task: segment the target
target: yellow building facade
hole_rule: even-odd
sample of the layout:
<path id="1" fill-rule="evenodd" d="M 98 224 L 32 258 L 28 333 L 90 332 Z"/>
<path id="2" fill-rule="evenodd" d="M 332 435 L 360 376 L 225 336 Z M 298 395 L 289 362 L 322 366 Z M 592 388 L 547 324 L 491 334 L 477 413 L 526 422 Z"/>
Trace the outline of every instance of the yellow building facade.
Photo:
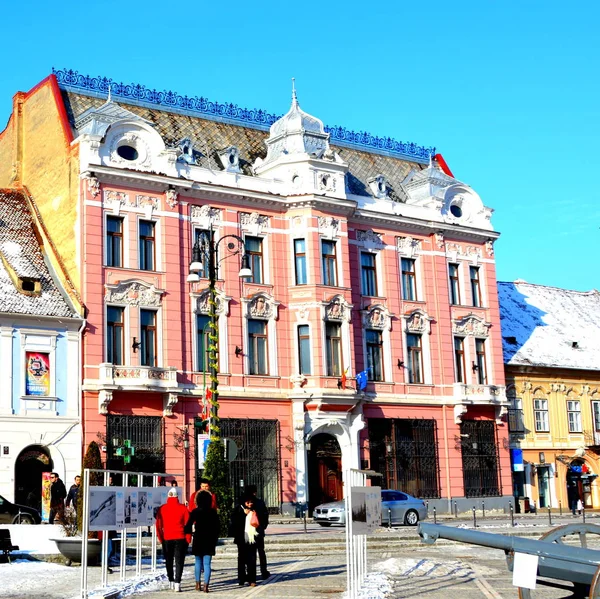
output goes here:
<path id="1" fill-rule="evenodd" d="M 600 368 L 600 295 L 599 291 L 580 292 L 516 282 L 498 284 L 499 290 L 507 396 L 511 403 L 508 418 L 513 488 L 513 495 L 524 510 L 529 502 L 541 509 L 548 508 L 570 510 L 600 508 Z"/>

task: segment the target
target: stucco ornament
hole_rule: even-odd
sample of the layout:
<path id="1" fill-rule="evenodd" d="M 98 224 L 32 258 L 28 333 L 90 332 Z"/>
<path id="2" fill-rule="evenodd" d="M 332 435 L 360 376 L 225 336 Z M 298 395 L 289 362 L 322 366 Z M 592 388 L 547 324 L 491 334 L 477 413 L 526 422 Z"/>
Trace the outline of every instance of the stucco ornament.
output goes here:
<path id="1" fill-rule="evenodd" d="M 318 219 L 319 234 L 329 238 L 333 238 L 337 236 L 339 229 L 340 225 L 340 221 L 332 217 L 326 217 L 320 216 Z"/>
<path id="2" fill-rule="evenodd" d="M 88 192 L 94 198 L 98 196 L 100 192 L 100 184 L 99 180 L 94 173 L 86 173 L 85 178 L 87 182 Z"/>
<path id="3" fill-rule="evenodd" d="M 328 173 L 317 173 L 317 186 L 320 191 L 332 191 L 332 192 L 336 190 L 336 178 L 332 174 Z"/>
<path id="4" fill-rule="evenodd" d="M 467 335 L 479 337 L 487 337 L 489 334 L 489 330 L 491 326 L 491 323 L 487 323 L 481 318 L 472 313 L 459 319 L 453 320 L 452 325 L 452 330 L 453 334 L 462 335 Z"/>
<path id="5" fill-rule="evenodd" d="M 100 390 L 98 394 L 98 401 L 99 413 L 104 415 L 108 414 L 108 407 L 113 398 L 113 392 L 109 390 Z"/>
<path id="6" fill-rule="evenodd" d="M 357 230 L 356 235 L 357 241 L 362 244 L 363 247 L 367 249 L 382 249 L 385 245 L 382 238 L 382 234 L 375 232 L 372 230 Z"/>
<path id="7" fill-rule="evenodd" d="M 352 305 L 347 302 L 344 297 L 340 295 L 335 295 L 325 306 L 325 319 L 328 321 L 335 321 L 339 322 L 344 321 L 350 321 Z"/>
<path id="8" fill-rule="evenodd" d="M 117 215 L 119 214 L 121 207 L 129 203 L 129 197 L 126 193 L 113 190 L 104 190 L 104 206 L 107 208 L 111 208 L 114 214 Z"/>
<path id="9" fill-rule="evenodd" d="M 221 210 L 213 207 L 207 204 L 200 206 L 192 205 L 190 211 L 190 216 L 192 223 L 199 225 L 203 229 L 208 230 L 213 226 L 217 225 L 221 220 Z"/>
<path id="10" fill-rule="evenodd" d="M 493 240 L 490 239 L 486 241 L 485 246 L 486 252 L 489 257 L 493 257 L 494 255 L 494 244 Z"/>
<path id="11" fill-rule="evenodd" d="M 165 192 L 165 200 L 168 206 L 173 209 L 177 206 L 178 202 L 178 198 L 179 194 L 174 188 L 170 187 Z"/>
<path id="12" fill-rule="evenodd" d="M 422 334 L 428 332 L 430 320 L 430 317 L 426 313 L 421 310 L 415 310 L 405 317 L 406 321 L 406 328 L 407 332 L 412 333 Z"/>
<path id="13" fill-rule="evenodd" d="M 378 304 L 369 307 L 368 309 L 363 311 L 363 324 L 364 328 L 382 330 L 388 330 L 391 326 L 391 320 L 389 311 L 382 305 Z"/>
<path id="14" fill-rule="evenodd" d="M 248 304 L 248 314 L 250 318 L 257 319 L 270 320 L 276 316 L 276 304 L 273 299 L 262 293 L 253 297 Z"/>
<path id="15" fill-rule="evenodd" d="M 161 298 L 164 293 L 164 291 L 158 289 L 153 285 L 148 284 L 144 282 L 136 282 L 127 281 L 113 285 L 105 284 L 105 303 L 110 304 L 125 304 L 133 306 L 161 307 Z"/>
<path id="16" fill-rule="evenodd" d="M 195 303 L 195 313 L 197 314 L 208 315 L 210 310 L 209 299 L 210 301 L 210 290 L 205 288 L 198 296 Z M 227 311 L 228 303 L 229 299 L 222 290 L 216 290 L 215 301 L 215 311 L 217 315 L 221 315 Z"/>
<path id="17" fill-rule="evenodd" d="M 178 402 L 179 398 L 178 393 L 165 393 L 163 397 L 163 416 L 168 417 L 173 416 L 173 409 Z"/>
<path id="18" fill-rule="evenodd" d="M 255 212 L 251 213 L 242 213 L 240 216 L 241 225 L 243 230 L 255 236 L 262 234 L 269 225 L 269 217 Z"/>
<path id="19" fill-rule="evenodd" d="M 421 240 L 415 239 L 409 235 L 405 237 L 398 237 L 397 239 L 396 248 L 399 255 L 406 257 L 413 258 L 419 254 L 421 247 Z"/>
<path id="20" fill-rule="evenodd" d="M 444 249 L 444 235 L 442 232 L 438 232 L 434 234 L 435 240 L 435 244 L 438 249 Z"/>

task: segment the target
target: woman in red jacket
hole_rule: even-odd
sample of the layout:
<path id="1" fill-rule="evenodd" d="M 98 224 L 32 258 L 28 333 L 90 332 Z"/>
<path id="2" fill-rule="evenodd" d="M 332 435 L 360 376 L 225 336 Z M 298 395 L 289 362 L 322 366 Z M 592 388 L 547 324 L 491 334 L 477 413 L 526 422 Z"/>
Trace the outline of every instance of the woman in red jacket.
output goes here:
<path id="1" fill-rule="evenodd" d="M 188 546 L 191 540 L 191 535 L 185 533 L 185 527 L 189 518 L 189 513 L 186 507 L 179 503 L 177 488 L 173 487 L 168 493 L 167 502 L 158 509 L 156 517 L 156 530 L 158 539 L 162 544 L 165 563 L 170 588 L 178 592 L 181 592 L 181 579 Z M 173 562 L 175 562 L 175 573 L 173 569 Z"/>

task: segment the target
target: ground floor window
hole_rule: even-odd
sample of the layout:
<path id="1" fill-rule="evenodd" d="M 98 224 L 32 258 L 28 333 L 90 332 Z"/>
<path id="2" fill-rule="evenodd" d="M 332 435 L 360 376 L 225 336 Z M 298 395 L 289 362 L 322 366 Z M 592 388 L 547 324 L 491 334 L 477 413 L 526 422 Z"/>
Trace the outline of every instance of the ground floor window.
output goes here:
<path id="1" fill-rule="evenodd" d="M 440 498 L 436 421 L 432 419 L 370 419 L 368 425 L 371 468 L 383 475 L 382 488 L 400 490 L 417 497 L 426 498 Z"/>
<path id="2" fill-rule="evenodd" d="M 106 445 L 107 449 L 108 468 L 118 470 L 125 470 L 143 472 L 165 472 L 165 460 L 163 422 L 163 417 L 144 416 L 114 415 L 108 414 L 107 419 Z"/>
<path id="3" fill-rule="evenodd" d="M 466 420 L 461 423 L 459 443 L 462 455 L 463 477 L 465 497 L 502 496 L 502 491 L 500 483 L 499 458 L 495 421 L 482 421 Z"/>
<path id="4" fill-rule="evenodd" d="M 221 436 L 225 439 L 230 439 L 234 441 L 237 447 L 237 454 L 235 458 L 229 465 L 229 480 L 236 501 L 244 493 L 244 489 L 249 485 L 255 485 L 257 489 L 257 494 L 265 503 L 270 513 L 279 513 L 281 500 L 280 489 L 281 472 L 280 455 L 280 424 L 278 420 L 247 419 L 232 419 L 226 418 L 220 420 Z"/>

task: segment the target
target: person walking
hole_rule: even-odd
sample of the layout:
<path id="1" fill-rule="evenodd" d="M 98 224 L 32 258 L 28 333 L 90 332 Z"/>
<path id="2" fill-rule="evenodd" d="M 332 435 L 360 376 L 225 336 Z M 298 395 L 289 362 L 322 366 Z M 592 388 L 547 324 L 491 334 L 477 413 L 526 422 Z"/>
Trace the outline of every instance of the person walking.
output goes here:
<path id="1" fill-rule="evenodd" d="M 187 548 L 192 537 L 184 531 L 189 519 L 189 513 L 186 507 L 179 502 L 177 488 L 171 488 L 168 493 L 167 502 L 159 507 L 156 516 L 156 527 L 157 537 L 163 548 L 163 552 L 169 584 L 169 588 L 181 592 L 181 580 Z M 175 562 L 175 571 L 172 569 Z"/>
<path id="2" fill-rule="evenodd" d="M 81 482 L 81 478 L 78 474 L 74 478 L 74 484 L 70 488 L 66 498 L 66 502 L 65 505 L 67 509 L 72 504 L 74 509 L 78 508 L 77 507 L 78 494 L 80 489 Z"/>
<path id="3" fill-rule="evenodd" d="M 205 491 L 199 491 L 196 496 L 197 507 L 191 513 L 185 529 L 186 534 L 191 534 L 193 529 L 192 553 L 195 557 L 195 570 L 196 590 L 208 593 L 211 574 L 211 564 L 219 537 L 220 524 L 217 512 L 212 506 L 212 497 L 210 493 Z M 204 573 L 204 586 L 201 580 Z"/>
<path id="4" fill-rule="evenodd" d="M 240 586 L 244 586 L 247 581 L 251 587 L 256 586 L 256 564 L 257 550 L 256 539 L 259 534 L 257 530 L 260 524 L 255 508 L 255 501 L 254 497 L 250 495 L 245 495 L 238 506 L 233 510 L 231 521 L 231 533 L 238 548 L 238 582 Z"/>
<path id="5" fill-rule="evenodd" d="M 259 522 L 259 526 L 257 529 L 258 535 L 256 539 L 257 552 L 260 566 L 261 574 L 263 580 L 267 580 L 270 576 L 267 565 L 267 560 L 265 550 L 265 538 L 266 530 L 269 524 L 269 517 L 268 510 L 263 500 L 257 497 L 257 489 L 256 485 L 247 485 L 247 491 L 250 496 L 254 497 L 254 503 Z"/>
<path id="6" fill-rule="evenodd" d="M 56 516 L 61 521 L 63 516 L 65 507 L 64 502 L 67 494 L 65 485 L 64 484 L 57 473 L 53 472 L 50 476 L 51 483 L 50 490 L 50 501 L 49 524 L 54 524 Z"/>

